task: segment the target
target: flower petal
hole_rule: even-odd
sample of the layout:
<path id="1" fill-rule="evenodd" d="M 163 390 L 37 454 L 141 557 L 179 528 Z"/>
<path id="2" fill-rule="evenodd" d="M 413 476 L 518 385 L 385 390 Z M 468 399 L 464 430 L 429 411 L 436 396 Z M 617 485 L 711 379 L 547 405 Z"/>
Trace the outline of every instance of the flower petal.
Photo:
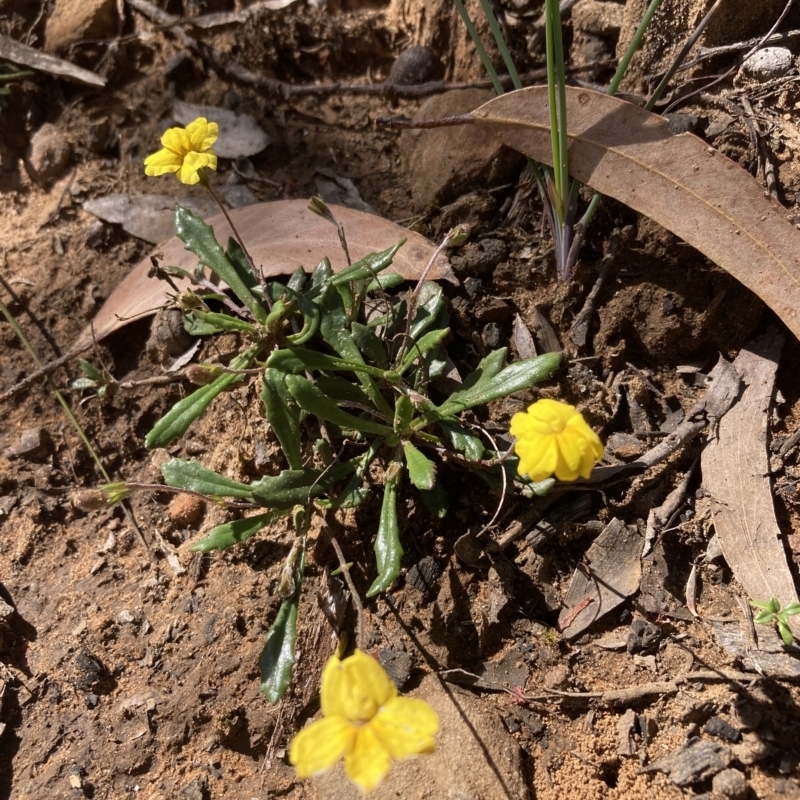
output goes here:
<path id="1" fill-rule="evenodd" d="M 209 122 L 205 117 L 199 117 L 185 127 L 185 133 L 190 144 L 191 149 L 197 152 L 203 152 L 209 149 L 218 138 L 219 128 L 217 122 Z"/>
<path id="2" fill-rule="evenodd" d="M 378 661 L 357 649 L 352 655 L 343 660 L 331 658 L 323 671 L 321 686 L 321 699 L 322 711 L 325 716 L 340 715 L 353 722 L 365 722 L 371 719 L 382 705 L 397 694 L 396 687 Z"/>
<path id="3" fill-rule="evenodd" d="M 554 436 L 543 436 L 517 440 L 515 444 L 515 451 L 520 459 L 518 469 L 519 473 L 528 476 L 532 481 L 537 482 L 552 476 L 557 467 L 559 455 Z"/>
<path id="4" fill-rule="evenodd" d="M 602 458 L 603 450 L 602 442 L 574 406 L 545 398 L 531 405 L 526 412 L 515 414 L 511 421 L 509 430 L 516 439 L 515 450 L 519 458 L 518 472 L 522 475 L 527 475 L 532 481 L 540 481 L 554 474 L 561 481 L 573 481 L 579 477 L 588 478 L 595 463 Z"/>
<path id="5" fill-rule="evenodd" d="M 199 170 L 206 167 L 216 169 L 216 156 L 209 153 L 199 153 L 191 151 L 185 155 L 178 178 L 183 183 L 189 185 L 193 185 L 199 182 L 200 178 Z M 213 159 L 213 166 L 210 164 Z"/>
<path id="6" fill-rule="evenodd" d="M 289 754 L 289 760 L 296 768 L 298 776 L 305 777 L 321 773 L 331 767 L 351 750 L 355 742 L 358 728 L 342 717 L 334 716 L 324 718 L 310 724 L 300 731 L 292 742 Z"/>
<path id="7" fill-rule="evenodd" d="M 372 725 L 368 723 L 358 728 L 353 747 L 346 755 L 344 765 L 347 776 L 365 792 L 370 792 L 378 786 L 391 768 L 391 755 L 377 734 Z"/>
<path id="8" fill-rule="evenodd" d="M 188 137 L 184 129 L 179 127 L 173 127 L 166 130 L 161 138 L 161 143 L 164 148 L 174 153 L 181 158 L 192 148 Z"/>
<path id="9" fill-rule="evenodd" d="M 174 153 L 165 148 L 148 156 L 144 162 L 146 175 L 156 177 L 164 174 L 178 171 L 182 165 L 182 159 Z"/>
<path id="10" fill-rule="evenodd" d="M 385 747 L 396 760 L 412 755 L 432 752 L 435 748 L 435 736 L 439 729 L 439 719 L 437 714 L 429 704 L 421 700 L 413 698 L 395 697 L 388 701 L 378 712 L 370 724 Z"/>

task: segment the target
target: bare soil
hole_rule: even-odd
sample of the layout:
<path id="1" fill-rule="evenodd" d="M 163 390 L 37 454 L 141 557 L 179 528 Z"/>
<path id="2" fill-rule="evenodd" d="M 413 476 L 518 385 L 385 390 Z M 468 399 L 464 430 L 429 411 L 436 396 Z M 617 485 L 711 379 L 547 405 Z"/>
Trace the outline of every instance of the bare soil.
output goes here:
<path id="1" fill-rule="evenodd" d="M 702 373 L 780 320 L 736 281 L 657 225 L 606 201 L 591 228 L 574 281 L 558 282 L 539 200 L 514 165 L 492 185 L 476 184 L 441 203 L 418 203 L 409 175 L 409 134 L 374 126 L 377 116 L 414 116 L 423 100 L 350 94 L 284 96 L 240 82 L 183 46 L 174 34 L 123 4 L 119 28 L 75 40 L 62 55 L 108 78 L 100 92 L 43 75 L 14 86 L 0 117 L 1 295 L 44 362 L 65 352 L 124 275 L 153 248 L 82 210 L 81 201 L 108 193 L 185 192 L 173 179 L 145 179 L 141 159 L 154 150 L 175 97 L 252 114 L 273 139 L 244 181 L 258 200 L 308 197 L 316 193 L 315 172 L 324 167 L 354 181 L 363 199 L 382 215 L 436 238 L 454 222 L 471 221 L 474 239 L 453 257 L 461 286 L 447 289 L 452 303 L 452 357 L 467 372 L 492 346 L 512 344 L 515 313 L 541 338 L 540 314 L 574 358 L 543 393 L 578 404 L 602 437 L 630 434 L 607 454 L 621 463 L 658 442 L 668 417 L 690 408 L 703 391 Z M 274 707 L 259 693 L 258 658 L 280 602 L 274 591 L 292 535 L 280 525 L 223 554 L 199 557 L 188 550 L 200 533 L 230 518 L 221 507 L 178 504 L 167 494 L 134 495 L 130 518 L 120 509 L 87 513 L 70 504 L 73 491 L 103 482 L 47 384 L 41 381 L 3 401 L 0 446 L 0 596 L 17 610 L 0 624 L 0 798 L 303 798 L 351 796 L 340 771 L 324 782 L 297 780 L 284 754 L 294 732 L 317 712 L 318 675 L 336 640 L 316 600 L 336 559 L 329 542 L 336 534 L 362 594 L 374 578 L 372 544 L 380 503 L 316 520 L 303 604 L 298 666 L 286 700 Z M 460 536 L 478 532 L 494 513 L 499 499 L 456 468 L 443 470 L 453 511 L 438 522 L 408 495 L 401 520 L 406 569 L 432 557 L 440 572 L 427 596 L 402 578 L 386 596 L 367 603 L 368 651 L 410 655 L 408 691 L 418 689 L 425 675 L 458 668 L 485 678 L 463 703 L 485 721 L 483 755 L 507 750 L 517 776 L 499 783 L 496 797 L 615 798 L 710 796 L 712 772 L 682 788 L 649 766 L 697 735 L 728 747 L 728 763 L 744 775 L 750 797 L 800 797 L 798 690 L 792 682 L 752 673 L 747 680 L 725 680 L 742 663 L 714 637 L 714 621 L 742 618 L 737 585 L 724 562 L 702 560 L 713 530 L 702 510 L 701 476 L 695 474 L 682 512 L 662 538 L 663 595 L 634 596 L 576 640 L 562 637 L 555 624 L 572 574 L 601 527 L 615 516 L 642 531 L 648 513 L 681 481 L 701 452 L 700 438 L 642 476 L 548 501 L 508 499 L 490 538 L 501 542 L 525 518 L 529 528 L 476 565 L 455 554 Z M 257 73 L 293 84 L 380 82 L 407 45 L 429 45 L 439 52 L 446 81 L 482 81 L 481 69 L 450 5 L 398 1 L 262 10 L 243 23 L 188 32 Z M 746 121 L 721 98 L 730 82 L 679 110 L 698 117 L 698 134 L 754 172 L 765 159 L 775 167 L 779 197 L 792 215 L 799 193 L 796 77 L 751 91 L 762 134 L 754 148 Z M 158 481 L 165 453 L 144 447 L 146 432 L 190 385 L 138 386 L 103 400 L 66 394 L 113 480 Z M 194 458 L 246 481 L 277 467 L 278 447 L 262 417 L 255 385 L 229 392 L 170 454 Z M 793 560 L 800 554 L 796 450 L 776 455 L 800 419 L 799 345 L 787 331 L 771 435 L 778 514 Z M 133 323 L 100 344 L 95 355 L 118 380 L 141 380 L 164 372 L 147 320 Z M 50 121 L 72 148 L 69 164 L 49 187 L 32 181 L 24 163 L 33 133 Z M 569 328 L 592 285 L 612 234 L 620 239 L 610 278 L 599 294 L 586 347 L 573 347 Z M 525 48 L 542 4 L 513 2 L 506 32 L 524 71 L 541 65 L 542 51 Z M 596 693 L 672 680 L 694 669 L 721 672 L 721 679 L 689 682 L 613 706 L 596 696 L 566 698 L 556 692 Z M 0 323 L 0 391 L 10 387 L 35 368 L 9 324 Z M 0 33 L 41 38 L 47 18 L 35 3 L 0 3 Z M 590 33 L 567 25 L 571 64 L 613 54 L 620 27 Z M 391 796 L 436 797 L 408 762 L 394 768 Z M 497 434 L 532 395 L 497 403 L 481 422 Z M 161 4 L 176 16 L 234 9 L 233 2 L 197 2 Z M 540 517 L 579 507 L 568 523 L 554 519 L 534 548 L 524 537 Z M 631 623 L 642 618 L 656 627 L 652 640 L 628 649 Z M 686 610 L 686 585 L 693 563 L 698 570 L 697 618 Z M 736 730 L 736 742 L 713 736 L 705 726 L 719 716 Z M 42 448 L 18 455 L 24 431 L 43 430 Z M 170 58 L 189 56 L 176 82 L 164 76 Z M 74 362 L 52 376 L 61 389 L 78 371 Z M 699 71 L 709 74 L 735 63 L 730 54 Z M 215 180 L 222 184 L 235 165 L 222 159 Z M 445 796 L 495 798 L 476 788 Z M 598 66 L 592 79 L 605 84 L 611 72 Z M 219 354 L 232 344 L 223 340 L 207 345 Z"/>

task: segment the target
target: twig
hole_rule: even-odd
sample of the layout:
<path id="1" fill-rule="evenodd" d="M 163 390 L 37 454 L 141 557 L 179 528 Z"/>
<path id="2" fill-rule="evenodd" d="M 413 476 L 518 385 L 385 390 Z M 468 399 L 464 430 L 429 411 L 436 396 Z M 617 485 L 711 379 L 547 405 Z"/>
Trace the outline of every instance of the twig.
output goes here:
<path id="1" fill-rule="evenodd" d="M 765 143 L 764 134 L 759 124 L 749 99 L 745 96 L 741 96 L 742 107 L 745 113 L 745 117 L 751 125 L 755 135 L 755 153 L 757 168 L 760 166 L 763 173 L 768 192 L 773 199 L 778 200 L 777 182 L 774 167 L 771 160 Z"/>
<path id="2" fill-rule="evenodd" d="M 607 250 L 601 261 L 601 267 L 597 278 L 592 288 L 588 294 L 582 308 L 575 318 L 570 329 L 574 344 L 579 348 L 585 346 L 587 337 L 590 317 L 594 310 L 594 304 L 597 297 L 608 276 L 617 254 L 620 240 L 620 230 L 616 227 L 611 234 Z"/>
<path id="3" fill-rule="evenodd" d="M 693 59 L 684 63 L 679 70 L 684 71 L 694 66 L 704 60 L 729 53 L 734 53 L 749 49 L 761 41 L 761 37 L 757 37 L 751 39 L 742 41 L 735 43 L 705 48 L 701 48 L 698 55 Z M 800 30 L 795 30 L 782 33 L 776 33 L 772 35 L 765 41 L 765 45 L 770 45 L 783 44 L 791 41 L 800 38 Z"/>
<path id="4" fill-rule="evenodd" d="M 743 62 L 764 46 L 780 25 L 792 7 L 794 0 L 787 0 L 786 5 L 776 21 L 767 33 L 757 41 L 757 42 L 744 56 L 741 60 Z M 700 88 L 685 95 L 677 99 L 664 109 L 663 113 L 669 112 L 689 98 L 703 92 L 707 92 L 710 88 L 724 80 L 732 74 L 738 65 L 734 65 L 724 73 L 714 80 Z"/>
<path id="5" fill-rule="evenodd" d="M 686 683 L 694 681 L 714 682 L 719 681 L 745 683 L 761 680 L 759 673 L 752 673 L 724 670 L 705 670 L 685 674 L 669 681 L 653 682 L 601 692 L 569 692 L 545 688 L 547 693 L 569 700 L 595 701 L 602 705 L 614 707 L 622 707 L 640 702 L 652 696 L 677 693 Z"/>
<path id="6" fill-rule="evenodd" d="M 253 72 L 228 55 L 190 36 L 180 27 L 181 19 L 165 12 L 147 0 L 125 0 L 131 7 L 155 23 L 169 30 L 182 44 L 210 62 L 215 68 L 244 84 L 258 87 L 284 99 L 297 96 L 322 96 L 343 94 L 377 96 L 392 98 L 415 98 L 459 89 L 476 88 L 492 88 L 492 81 L 456 82 L 433 81 L 422 84 L 407 86 L 386 83 L 366 84 L 331 83 L 327 84 L 291 84 Z M 569 68 L 567 72 L 574 74 L 614 66 L 617 60 L 608 60 Z M 527 85 L 546 79 L 546 69 L 541 68 L 519 76 L 523 83 Z M 513 88 L 511 76 L 500 76 L 500 81 L 505 88 Z"/>
<path id="7" fill-rule="evenodd" d="M 352 580 L 348 566 L 338 542 L 335 537 L 331 536 L 331 542 L 340 564 L 340 567 L 351 594 L 352 600 L 357 612 L 357 647 L 363 650 L 364 640 L 364 623 L 363 625 L 364 611 L 363 606 L 358 592 Z"/>

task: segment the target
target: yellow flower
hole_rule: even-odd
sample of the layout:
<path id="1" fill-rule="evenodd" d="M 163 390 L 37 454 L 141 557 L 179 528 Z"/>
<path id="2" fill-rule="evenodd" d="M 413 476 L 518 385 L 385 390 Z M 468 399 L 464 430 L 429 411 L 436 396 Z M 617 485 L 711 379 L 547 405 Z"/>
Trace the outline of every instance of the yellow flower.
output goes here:
<path id="1" fill-rule="evenodd" d="M 186 128 L 174 127 L 167 130 L 161 138 L 162 149 L 148 156 L 144 162 L 146 175 L 156 177 L 169 173 L 176 173 L 179 180 L 184 184 L 193 185 L 201 180 L 200 170 L 204 168 L 217 169 L 217 155 L 210 149 L 218 137 L 219 129 L 217 122 L 209 122 L 203 116 L 192 121 Z"/>
<path id="2" fill-rule="evenodd" d="M 439 726 L 438 714 L 425 702 L 419 699 L 399 697 L 394 684 L 378 661 L 357 649 L 351 656 L 342 660 L 335 656 L 329 660 L 323 671 L 321 682 L 321 707 L 323 718 L 310 724 L 300 731 L 291 744 L 289 758 L 301 778 L 325 772 L 344 756 L 344 767 L 348 777 L 366 793 L 376 788 L 390 770 L 392 760 L 433 751 Z"/>
<path id="3" fill-rule="evenodd" d="M 515 451 L 519 458 L 518 472 L 522 475 L 526 475 L 534 482 L 542 481 L 554 474 L 560 481 L 572 481 L 580 477 L 589 478 L 594 464 L 602 458 L 604 448 L 599 438 L 574 406 L 550 399 L 540 399 L 526 410 L 511 417 L 510 434 L 516 438 Z"/>

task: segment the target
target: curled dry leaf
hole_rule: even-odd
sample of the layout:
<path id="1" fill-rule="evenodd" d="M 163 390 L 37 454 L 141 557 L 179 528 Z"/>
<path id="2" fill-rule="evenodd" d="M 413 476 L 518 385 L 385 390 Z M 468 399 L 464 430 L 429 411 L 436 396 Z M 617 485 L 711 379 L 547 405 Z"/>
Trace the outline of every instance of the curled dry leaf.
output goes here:
<path id="1" fill-rule="evenodd" d="M 746 171 L 692 134 L 671 135 L 667 120 L 614 97 L 588 90 L 566 87 L 570 172 L 575 178 L 658 222 L 722 267 L 769 305 L 800 339 L 800 233 L 786 218 L 787 210 L 764 195 L 763 189 Z M 532 87 L 494 98 L 471 114 L 473 122 L 508 145 L 539 162 L 552 164 L 547 87 Z"/>
<path id="2" fill-rule="evenodd" d="M 346 264 L 335 226 L 308 210 L 306 200 L 285 200 L 258 204 L 233 210 L 229 212 L 256 265 L 267 278 L 291 274 L 301 265 L 309 272 L 327 255 L 335 272 L 343 269 Z M 351 257 L 354 262 L 373 252 L 384 250 L 404 238 L 408 239 L 396 256 L 391 269 L 411 281 L 418 279 L 434 253 L 435 247 L 424 237 L 378 216 L 339 206 L 329 206 L 335 217 L 344 228 Z M 167 283 L 147 277 L 152 263 L 148 256 L 136 265 L 117 287 L 97 314 L 92 324 L 83 331 L 73 347 L 77 349 L 92 341 L 92 333 L 99 340 L 136 318 L 153 314 L 168 301 L 173 292 Z M 172 237 L 153 251 L 162 266 L 176 266 L 192 272 L 198 260 L 177 237 Z M 220 213 L 206 221 L 213 227 L 219 243 L 225 247 L 233 232 Z M 455 280 L 445 256 L 439 255 L 428 277 L 429 280 Z M 175 279 L 178 289 L 188 288 L 189 282 Z"/>

